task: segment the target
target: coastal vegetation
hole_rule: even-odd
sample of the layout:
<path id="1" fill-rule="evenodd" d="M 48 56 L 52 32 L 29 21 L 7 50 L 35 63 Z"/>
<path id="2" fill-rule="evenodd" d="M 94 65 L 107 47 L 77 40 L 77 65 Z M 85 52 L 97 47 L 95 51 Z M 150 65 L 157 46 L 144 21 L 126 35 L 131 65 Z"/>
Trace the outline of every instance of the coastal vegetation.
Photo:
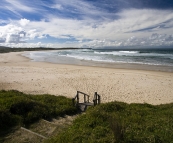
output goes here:
<path id="1" fill-rule="evenodd" d="M 62 50 L 75 49 L 79 49 L 77 48 L 46 48 L 42 47 L 34 48 L 12 48 L 1 46 L 0 47 L 0 53 L 4 53 L 15 52 L 30 51 L 38 51 L 53 50 Z"/>
<path id="2" fill-rule="evenodd" d="M 160 105 L 140 104 L 132 103 L 134 104 L 128 104 L 114 101 L 109 103 L 103 103 L 99 105 L 91 107 L 83 114 L 79 115 L 73 122 L 70 126 L 51 138 L 45 141 L 49 143 L 60 143 L 95 142 L 107 142 L 130 143 L 140 143 L 138 142 L 147 143 L 151 143 L 172 142 L 173 138 L 173 103 Z M 47 119 L 52 117 L 77 114 L 78 112 L 76 108 L 72 106 L 72 100 L 68 98 L 62 96 L 44 95 L 28 95 L 14 90 L 8 91 L 1 90 L 0 93 L 0 141 L 3 140 L 3 137 L 16 126 L 24 126 L 35 122 L 40 119 Z"/>
<path id="3" fill-rule="evenodd" d="M 77 113 L 77 109 L 72 105 L 71 99 L 67 98 L 63 96 L 43 95 L 29 95 L 16 91 L 12 90 L 10 91 L 6 91 L 2 90 L 1 92 L 0 90 L 0 137 L 1 139 L 9 132 L 14 128 L 12 127 L 21 126 L 25 126 L 39 120 L 40 118 L 47 119 L 53 117 L 68 115 L 73 115 Z"/>
<path id="4" fill-rule="evenodd" d="M 81 115 L 74 121 L 72 126 L 60 134 L 49 140 L 47 142 L 56 143 L 67 143 L 87 142 L 94 143 L 98 142 L 99 143 L 104 142 L 102 143 L 108 142 L 108 143 L 112 142 L 125 143 L 163 143 L 161 142 L 169 143 L 173 141 L 173 104 L 157 105 L 157 106 L 146 104 L 128 104 L 120 102 L 116 102 L 107 103 L 98 105 L 87 110 L 86 114 Z"/>

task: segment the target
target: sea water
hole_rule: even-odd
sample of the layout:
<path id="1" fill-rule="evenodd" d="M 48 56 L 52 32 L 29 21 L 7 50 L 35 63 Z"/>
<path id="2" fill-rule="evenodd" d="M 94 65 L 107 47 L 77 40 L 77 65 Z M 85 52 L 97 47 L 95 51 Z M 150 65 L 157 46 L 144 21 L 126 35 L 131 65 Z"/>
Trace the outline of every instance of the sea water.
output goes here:
<path id="1" fill-rule="evenodd" d="M 105 63 L 127 63 L 131 64 L 150 65 L 154 65 L 169 66 L 173 67 L 173 48 L 171 49 L 121 49 L 84 49 L 66 50 L 46 51 L 41 51 L 31 52 L 27 54 L 24 55 L 30 58 L 34 61 L 42 61 L 56 63 L 61 63 L 70 64 L 74 60 L 76 64 L 80 61 L 84 61 Z"/>

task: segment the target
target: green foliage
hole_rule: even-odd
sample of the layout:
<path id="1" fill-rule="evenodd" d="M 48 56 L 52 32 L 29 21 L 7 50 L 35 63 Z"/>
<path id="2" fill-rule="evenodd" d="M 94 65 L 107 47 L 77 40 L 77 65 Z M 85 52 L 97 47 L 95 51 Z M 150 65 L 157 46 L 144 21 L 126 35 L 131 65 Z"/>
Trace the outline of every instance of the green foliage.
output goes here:
<path id="1" fill-rule="evenodd" d="M 44 95 L 27 95 L 17 91 L 12 90 L 10 91 L 6 91 L 2 90 L 0 93 L 0 137 L 3 131 L 11 129 L 14 126 L 21 124 L 28 124 L 33 122 L 39 119 L 44 118 L 56 117 L 59 116 L 76 114 L 77 113 L 77 109 L 76 108 L 72 106 L 72 100 L 62 96 Z"/>
<path id="2" fill-rule="evenodd" d="M 16 116 L 11 114 L 8 110 L 1 108 L 0 111 L 0 134 L 2 134 L 5 129 L 5 131 L 8 130 L 13 126 L 17 125 L 18 121 L 19 121 L 22 119 Z"/>
<path id="3" fill-rule="evenodd" d="M 61 50 L 76 49 L 80 49 L 78 48 L 46 48 L 42 47 L 36 48 L 12 48 L 0 46 L 0 53 L 4 53 L 15 52 L 30 51 L 38 51 L 53 50 Z"/>
<path id="4" fill-rule="evenodd" d="M 46 106 L 50 109 L 49 112 L 51 115 L 55 116 L 60 115 L 62 116 L 66 114 L 68 115 L 72 115 L 76 113 L 76 108 L 72 106 L 72 101 L 71 99 L 67 99 L 67 98 L 63 96 L 60 96 L 56 97 L 58 96 L 45 95 L 39 96 L 41 95 L 37 95 L 35 96 L 30 96 L 31 99 L 36 101 L 40 101 L 39 102 L 44 104 L 45 102 L 46 104 Z"/>
<path id="5" fill-rule="evenodd" d="M 173 142 L 173 104 L 158 105 L 156 106 L 148 104 L 127 104 L 120 102 L 110 102 L 112 103 L 101 104 L 94 107 L 90 107 L 85 114 L 80 115 L 73 123 L 74 124 L 56 136 L 48 140 L 47 142 L 57 143 L 76 143 L 80 142 L 103 143 L 107 142 L 109 143 L 113 142 L 124 143 L 152 143 Z M 72 100 L 62 96 L 44 95 L 27 95 L 17 91 L 0 91 L 0 142 L 3 135 L 4 135 L 4 131 L 7 131 L 13 127 L 20 124 L 26 124 L 31 123 L 41 118 L 47 118 L 57 116 L 62 116 L 66 114 L 68 115 L 77 113 L 77 109 L 72 106 Z"/>
<path id="6" fill-rule="evenodd" d="M 47 141 L 54 143 L 56 142 L 61 143 L 69 142 L 67 143 L 88 142 L 107 142 L 130 143 L 160 143 L 164 142 L 169 143 L 173 141 L 173 104 L 157 105 L 157 106 L 146 104 L 127 104 L 119 102 L 110 102 L 112 103 L 101 104 L 95 107 L 91 107 L 86 113 L 80 116 L 76 119 L 71 127 L 57 136 Z"/>

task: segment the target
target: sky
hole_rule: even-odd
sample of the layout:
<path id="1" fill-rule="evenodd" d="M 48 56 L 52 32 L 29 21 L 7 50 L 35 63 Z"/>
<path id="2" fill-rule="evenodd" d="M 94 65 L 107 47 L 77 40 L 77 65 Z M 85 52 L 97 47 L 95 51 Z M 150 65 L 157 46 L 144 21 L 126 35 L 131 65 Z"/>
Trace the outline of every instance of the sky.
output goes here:
<path id="1" fill-rule="evenodd" d="M 67 47 L 90 48 L 115 47 L 156 47 L 160 46 L 164 47 L 169 46 L 173 46 L 173 0 L 1 0 L 0 9 L 0 46 L 19 47 L 45 47 L 60 48 Z"/>

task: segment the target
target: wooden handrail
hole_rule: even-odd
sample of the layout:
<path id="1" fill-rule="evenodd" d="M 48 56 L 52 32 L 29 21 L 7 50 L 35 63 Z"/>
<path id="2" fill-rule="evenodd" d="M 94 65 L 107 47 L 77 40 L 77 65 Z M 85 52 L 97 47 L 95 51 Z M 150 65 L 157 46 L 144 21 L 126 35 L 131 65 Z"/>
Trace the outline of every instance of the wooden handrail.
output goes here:
<path id="1" fill-rule="evenodd" d="M 77 93 L 80 93 L 90 97 L 90 96 L 80 91 L 77 91 Z"/>
<path id="2" fill-rule="evenodd" d="M 89 98 L 90 96 L 82 92 L 78 91 L 77 92 L 77 93 L 75 97 L 73 99 L 72 97 L 73 106 L 76 106 L 77 105 L 78 107 L 79 103 L 79 95 L 82 94 L 83 94 L 84 102 L 82 103 L 90 103 L 89 100 Z M 98 92 L 95 92 L 93 101 L 94 105 L 94 106 L 98 104 L 100 104 L 101 100 L 100 99 L 100 95 L 96 93 Z M 75 101 L 76 99 L 76 103 L 75 105 Z"/>
<path id="3" fill-rule="evenodd" d="M 85 103 L 89 102 L 89 98 L 90 96 L 82 92 L 78 91 L 77 92 L 77 93 L 75 97 L 73 98 L 72 99 L 73 105 L 75 106 L 75 101 L 77 97 L 77 103 L 76 104 L 79 104 L 79 93 L 84 95 L 84 103 Z M 87 95 L 87 100 L 86 98 Z"/>

